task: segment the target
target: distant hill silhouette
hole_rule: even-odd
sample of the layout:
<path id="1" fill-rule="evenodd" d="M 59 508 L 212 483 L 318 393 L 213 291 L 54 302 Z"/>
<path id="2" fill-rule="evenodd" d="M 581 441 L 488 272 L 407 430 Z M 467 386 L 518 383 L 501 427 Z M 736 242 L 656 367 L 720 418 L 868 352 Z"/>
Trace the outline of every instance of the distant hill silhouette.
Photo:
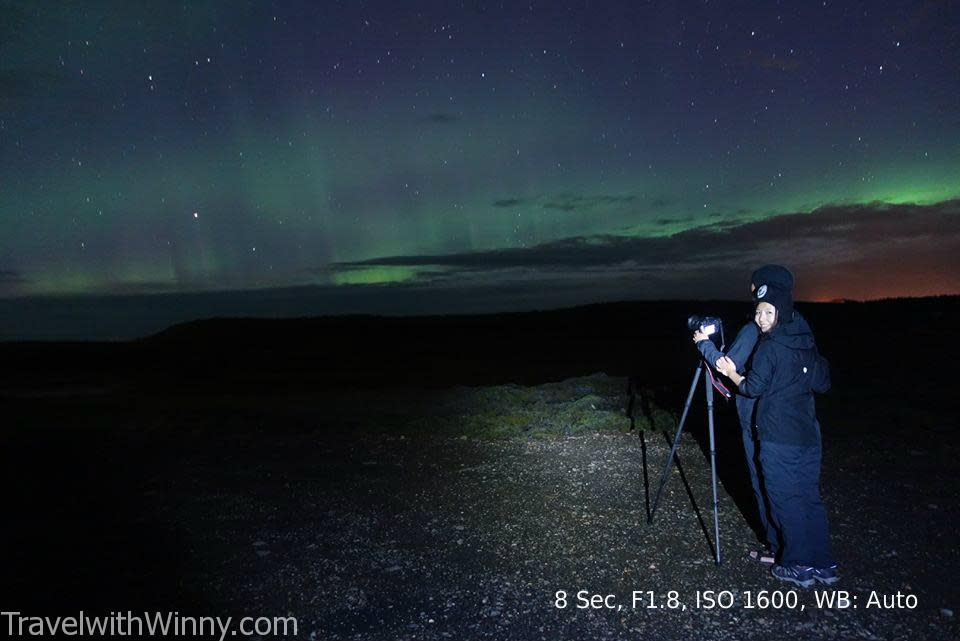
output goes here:
<path id="1" fill-rule="evenodd" d="M 538 383 L 598 372 L 663 381 L 688 378 L 698 358 L 685 325 L 691 313 L 718 315 L 725 321 L 729 341 L 752 314 L 749 301 L 659 301 L 598 304 L 553 311 L 467 316 L 385 317 L 357 316 L 281 319 L 209 319 L 180 324 L 141 340 L 117 343 L 0 343 L 0 354 L 5 366 L 0 378 L 4 387 L 121 383 L 168 387 L 363 385 L 414 386 L 443 386 L 457 384 Z M 796 304 L 811 323 L 821 348 L 840 376 L 850 374 L 889 384 L 891 367 L 899 363 L 909 368 L 911 381 L 934 377 L 946 367 L 945 351 L 955 342 L 950 338 L 960 309 L 960 296 L 859 302 Z"/>

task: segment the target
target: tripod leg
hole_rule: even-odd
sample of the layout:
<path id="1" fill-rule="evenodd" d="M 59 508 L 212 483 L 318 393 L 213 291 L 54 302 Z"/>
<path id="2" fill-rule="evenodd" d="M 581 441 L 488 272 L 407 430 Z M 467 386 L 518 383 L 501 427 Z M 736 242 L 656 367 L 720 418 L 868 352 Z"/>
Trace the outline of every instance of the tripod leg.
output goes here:
<path id="1" fill-rule="evenodd" d="M 708 422 L 709 442 L 711 465 L 714 519 L 715 533 L 715 561 L 716 565 L 721 565 L 721 560 L 719 529 L 717 480 L 716 465 L 715 435 L 714 426 L 714 392 L 710 378 L 710 373 L 708 372 L 704 379 L 708 412 Z"/>
<path id="2" fill-rule="evenodd" d="M 698 366 L 695 372 L 673 442 L 669 457 L 667 458 L 654 503 L 648 518 L 648 524 L 652 523 L 653 519 L 655 513 L 662 495 L 663 490 L 668 479 L 671 467 L 679 445 L 682 432 L 692 401 L 696 387 L 701 375 L 703 368 L 702 362 Z"/>

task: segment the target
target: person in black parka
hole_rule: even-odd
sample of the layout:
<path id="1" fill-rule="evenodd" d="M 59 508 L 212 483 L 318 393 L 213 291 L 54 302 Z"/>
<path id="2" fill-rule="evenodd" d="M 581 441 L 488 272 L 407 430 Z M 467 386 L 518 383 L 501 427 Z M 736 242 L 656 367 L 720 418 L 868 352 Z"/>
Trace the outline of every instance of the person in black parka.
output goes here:
<path id="1" fill-rule="evenodd" d="M 773 283 L 758 284 L 754 295 L 757 302 L 755 320 L 761 334 L 745 376 L 740 375 L 734 362 L 725 356 L 717 363 L 718 369 L 735 383 L 741 396 L 756 398 L 755 423 L 759 444 L 760 477 L 770 510 L 769 516 L 778 536 L 777 564 L 771 570 L 775 578 L 808 588 L 815 582 L 831 584 L 838 580 L 836 567 L 830 550 L 826 512 L 820 497 L 821 441 L 813 394 L 827 391 L 830 386 L 829 365 L 819 354 L 808 325 L 781 321 L 794 318 L 791 292 Z"/>
<path id="2" fill-rule="evenodd" d="M 755 398 L 736 393 L 735 403 L 741 427 L 741 437 L 748 471 L 754 495 L 763 549 L 751 551 L 750 556 L 761 563 L 773 564 L 777 556 L 779 536 L 768 514 L 767 501 L 762 490 L 758 469 L 756 439 L 754 427 Z M 743 325 L 724 355 L 704 333 L 694 332 L 693 340 L 707 363 L 715 365 L 725 356 L 732 360 L 740 373 L 746 373 L 750 366 L 750 360 L 760 336 L 758 325 L 752 321 Z M 751 275 L 751 296 L 755 293 L 759 285 L 773 284 L 792 292 L 795 278 L 788 268 L 770 263 L 759 268 Z M 794 311 L 788 323 L 798 332 L 812 333 L 807 322 L 799 312 Z"/>

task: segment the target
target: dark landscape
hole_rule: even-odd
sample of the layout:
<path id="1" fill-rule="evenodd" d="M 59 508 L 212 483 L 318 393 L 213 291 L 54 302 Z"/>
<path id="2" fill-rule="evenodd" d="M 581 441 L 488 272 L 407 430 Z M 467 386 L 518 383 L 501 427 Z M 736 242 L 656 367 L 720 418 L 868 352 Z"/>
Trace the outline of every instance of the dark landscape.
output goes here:
<path id="1" fill-rule="evenodd" d="M 212 615 L 295 616 L 302 639 L 954 639 L 960 637 L 956 506 L 960 463 L 955 374 L 958 296 L 869 302 L 799 303 L 832 367 L 833 390 L 817 399 L 824 446 L 823 491 L 842 579 L 834 588 L 861 597 L 858 609 L 816 607 L 813 591 L 796 590 L 804 609 L 744 608 L 743 591 L 788 590 L 745 554 L 756 545 L 735 409 L 718 398 L 717 425 L 722 565 L 714 566 L 705 406 L 698 390 L 665 498 L 649 526 L 647 516 L 698 356 L 685 325 L 689 313 L 711 313 L 725 318 L 730 339 L 749 315 L 749 302 L 630 302 L 543 312 L 457 317 L 340 317 L 281 320 L 211 319 L 179 325 L 153 336 L 131 342 L 0 342 L 3 431 L 5 609 L 54 614 L 141 609 Z M 632 591 L 677 592 L 686 608 L 630 608 Z M 916 595 L 916 609 L 863 607 L 870 592 Z M 695 592 L 731 590 L 738 602 L 732 609 L 692 607 Z M 579 590 L 615 595 L 623 610 L 575 608 Z M 566 610 L 553 607 L 559 589 L 571 600 Z"/>

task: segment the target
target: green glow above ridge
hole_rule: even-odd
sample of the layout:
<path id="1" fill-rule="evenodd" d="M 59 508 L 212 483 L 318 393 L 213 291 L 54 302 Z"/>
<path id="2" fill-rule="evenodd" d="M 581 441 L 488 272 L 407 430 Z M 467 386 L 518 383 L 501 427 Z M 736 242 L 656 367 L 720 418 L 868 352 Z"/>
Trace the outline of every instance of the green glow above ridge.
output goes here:
<path id="1" fill-rule="evenodd" d="M 565 239 L 608 235 L 663 237 L 729 220 L 741 224 L 789 213 L 810 212 L 824 205 L 880 202 L 926 204 L 957 197 L 960 167 L 950 153 L 905 159 L 902 165 L 877 160 L 839 169 L 785 169 L 782 178 L 737 182 L 753 168 L 742 160 L 714 166 L 704 162 L 682 173 L 673 165 L 625 166 L 602 172 L 589 165 L 566 170 L 567 157 L 560 160 L 541 149 L 555 134 L 551 126 L 570 129 L 569 114 L 537 130 L 522 122 L 492 134 L 483 123 L 464 137 L 453 130 L 427 136 L 418 122 L 386 139 L 357 137 L 356 125 L 342 126 L 308 113 L 265 128 L 242 114 L 235 118 L 235 130 L 221 138 L 163 147 L 163 152 L 140 163 L 94 157 L 81 167 L 65 163 L 42 176 L 42 189 L 31 187 L 5 195 L 0 215 L 11 218 L 0 246 L 11 257 L 24 253 L 24 293 L 107 293 L 130 289 L 211 290 L 278 286 L 318 281 L 304 274 L 321 273 L 331 264 L 407 255 L 440 255 L 503 249 L 519 250 Z M 326 283 L 343 285 L 411 283 L 428 274 L 422 269 L 395 266 L 332 270 Z M 375 115 L 372 130 L 388 128 L 387 116 Z M 515 143 L 496 145 L 495 135 Z"/>
<path id="2" fill-rule="evenodd" d="M 331 278 L 333 283 L 337 285 L 369 285 L 398 284 L 413 281 L 418 276 L 419 270 L 410 267 L 400 266 L 377 266 L 375 267 L 357 267 L 334 272 Z"/>

